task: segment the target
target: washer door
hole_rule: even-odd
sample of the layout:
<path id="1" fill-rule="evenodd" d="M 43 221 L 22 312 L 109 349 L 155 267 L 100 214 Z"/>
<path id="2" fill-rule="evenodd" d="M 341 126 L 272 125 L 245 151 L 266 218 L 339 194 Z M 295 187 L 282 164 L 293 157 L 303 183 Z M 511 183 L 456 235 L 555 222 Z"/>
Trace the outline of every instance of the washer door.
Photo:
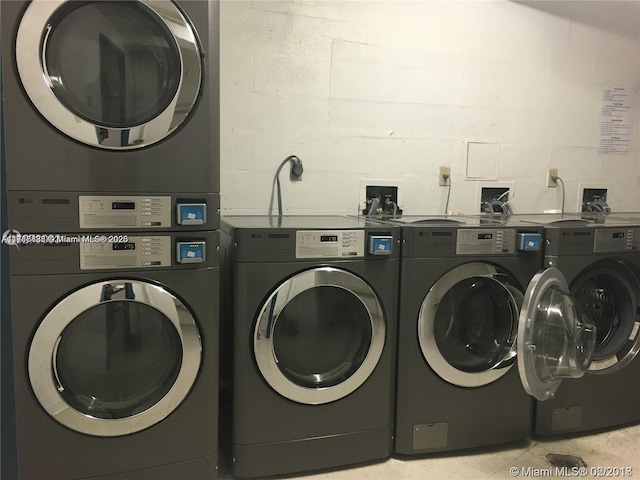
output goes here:
<path id="1" fill-rule="evenodd" d="M 521 379 L 527 393 L 542 401 L 553 398 L 563 378 L 579 378 L 588 370 L 594 350 L 596 335 L 596 328 L 571 296 L 566 280 L 559 270 L 552 267 L 534 276 L 525 293 L 519 320 L 518 335 L 518 366 Z"/>
<path id="2" fill-rule="evenodd" d="M 45 316 L 34 335 L 28 355 L 28 370 L 30 382 L 36 397 L 48 414 L 66 427 L 85 434 L 108 437 L 128 434 L 148 428 L 164 419 L 184 400 L 194 383 L 200 367 L 202 348 L 195 320 L 185 305 L 162 287 L 141 281 L 118 279 L 91 284 L 75 291 L 64 298 Z"/>
<path id="3" fill-rule="evenodd" d="M 85 144 L 105 149 L 121 150 L 140 148 L 160 141 L 171 133 L 188 117 L 198 98 L 203 72 L 199 47 L 194 29 L 176 5 L 169 1 L 154 0 L 134 1 L 95 1 L 83 2 L 56 0 L 33 0 L 25 12 L 17 32 L 16 57 L 18 72 L 26 93 L 41 115 L 63 133 Z"/>
<path id="4" fill-rule="evenodd" d="M 571 293 L 584 312 L 594 323 L 596 327 L 595 347 L 589 373 L 596 374 L 607 374 L 616 372 L 629 363 L 636 355 L 640 349 L 640 319 L 639 315 L 640 301 L 640 281 L 637 267 L 622 261 L 605 260 L 596 263 L 580 274 L 571 287 Z"/>
<path id="5" fill-rule="evenodd" d="M 481 263 L 469 263 L 457 267 L 443 275 L 432 287 L 424 299 L 420 308 L 417 333 L 422 354 L 429 365 L 438 375 L 449 383 L 463 387 L 477 387 L 491 383 L 506 374 L 515 361 L 518 314 L 522 300 L 522 292 L 512 278 L 492 265 Z"/>
<path id="6" fill-rule="evenodd" d="M 268 298 L 259 310 L 254 333 L 254 353 L 259 370 L 269 385 L 281 395 L 296 402 L 313 405 L 331 402 L 349 395 L 364 383 L 374 370 L 382 354 L 385 340 L 385 321 L 382 307 L 376 294 L 366 282 L 352 273 L 332 267 L 319 267 L 299 273 L 280 284 Z"/>

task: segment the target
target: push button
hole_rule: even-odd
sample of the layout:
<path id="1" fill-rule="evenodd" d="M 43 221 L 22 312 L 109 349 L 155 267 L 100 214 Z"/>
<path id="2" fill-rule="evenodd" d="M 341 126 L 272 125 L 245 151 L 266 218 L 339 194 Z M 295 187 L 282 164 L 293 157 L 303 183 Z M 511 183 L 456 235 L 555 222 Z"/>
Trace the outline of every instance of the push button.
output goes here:
<path id="1" fill-rule="evenodd" d="M 206 259 L 206 241 L 197 241 L 193 242 L 177 242 L 177 263 L 181 264 L 196 263 L 203 263 Z"/>
<path id="2" fill-rule="evenodd" d="M 376 255 L 389 255 L 392 253 L 393 245 L 393 236 L 385 236 L 373 235 L 369 237 L 369 254 Z"/>
<path id="3" fill-rule="evenodd" d="M 177 204 L 177 224 L 182 225 L 204 225 L 206 222 L 206 203 L 191 203 L 189 204 Z"/>

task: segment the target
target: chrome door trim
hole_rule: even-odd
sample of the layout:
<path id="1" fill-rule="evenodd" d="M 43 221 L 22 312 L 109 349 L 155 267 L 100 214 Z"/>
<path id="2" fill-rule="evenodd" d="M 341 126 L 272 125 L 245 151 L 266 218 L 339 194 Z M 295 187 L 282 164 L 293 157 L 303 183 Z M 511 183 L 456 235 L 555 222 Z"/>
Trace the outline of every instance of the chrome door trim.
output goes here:
<path id="1" fill-rule="evenodd" d="M 518 330 L 518 369 L 522 383 L 527 393 L 534 396 L 539 402 L 554 398 L 563 378 L 580 378 L 585 374 L 590 365 L 595 343 L 595 327 L 576 308 L 564 275 L 557 268 L 549 268 L 535 275 L 527 288 L 520 314 Z M 555 299 L 556 303 L 546 304 L 544 300 L 545 295 L 549 289 L 561 297 Z M 550 351 L 551 345 L 562 335 L 561 351 L 557 348 Z M 565 309 L 567 302 L 572 306 L 569 310 Z"/>
<path id="2" fill-rule="evenodd" d="M 591 265 L 580 273 L 572 283 L 572 290 L 586 279 L 599 274 L 615 278 L 628 288 L 632 301 L 635 297 L 635 304 L 640 306 L 640 271 L 636 265 L 625 260 L 611 259 L 605 259 Z M 620 350 L 614 353 L 609 358 L 597 360 L 593 359 L 587 373 L 595 375 L 603 375 L 612 374 L 620 370 L 633 361 L 640 350 L 640 311 L 637 306 L 635 320 L 626 344 L 624 353 L 620 356 Z"/>
<path id="3" fill-rule="evenodd" d="M 59 130 L 75 140 L 94 147 L 111 150 L 131 150 L 151 145 L 165 138 L 184 122 L 194 107 L 199 96 L 203 72 L 200 48 L 195 31 L 177 6 L 168 0 L 138 0 L 143 4 L 166 25 L 180 54 L 181 68 L 181 78 L 177 91 L 169 105 L 157 116 L 144 124 L 127 126 L 126 128 L 114 128 L 96 124 L 79 117 L 65 107 L 53 92 L 54 81 L 46 72 L 45 54 L 50 27 L 49 20 L 58 9 L 69 0 L 33 0 L 23 15 L 18 29 L 16 43 L 16 60 L 19 76 L 30 100 L 43 117 Z M 123 136 L 129 138 L 127 146 L 119 144 Z"/>
<path id="4" fill-rule="evenodd" d="M 202 355 L 202 345 L 195 319 L 184 304 L 172 294 L 163 288 L 146 282 L 127 279 L 115 279 L 102 281 L 85 286 L 63 298 L 46 315 L 38 327 L 30 346 L 28 356 L 29 381 L 37 399 L 47 413 L 60 423 L 73 430 L 93 436 L 110 437 L 130 434 L 147 428 L 160 422 L 179 406 L 191 389 L 199 372 Z M 161 400 L 146 410 L 127 418 L 107 419 L 92 417 L 78 411 L 68 404 L 60 394 L 54 362 L 58 344 L 64 329 L 82 313 L 90 308 L 111 301 L 126 301 L 124 288 L 106 301 L 101 298 L 105 286 L 115 284 L 131 284 L 136 300 L 159 311 L 173 324 L 181 341 L 183 356 L 178 375 L 171 389 Z"/>
<path id="5" fill-rule="evenodd" d="M 419 312 L 418 319 L 417 334 L 421 351 L 424 358 L 436 374 L 451 384 L 463 387 L 479 387 L 493 382 L 505 375 L 513 365 L 511 361 L 516 354 L 515 327 L 517 323 L 517 318 L 513 318 L 514 326 L 514 344 L 500 364 L 481 372 L 465 372 L 456 368 L 447 361 L 440 351 L 436 341 L 434 327 L 437 310 L 444 295 L 460 281 L 476 277 L 488 278 L 494 281 L 504 289 L 508 296 L 509 301 L 516 307 L 514 311 L 519 312 L 518 303 L 514 297 L 515 293 L 504 284 L 494 279 L 499 274 L 494 266 L 486 263 L 473 262 L 461 265 L 447 272 L 432 286 L 422 302 Z"/>
<path id="6" fill-rule="evenodd" d="M 522 384 L 528 394 L 533 396 L 541 402 L 553 398 L 562 381 L 560 378 L 542 379 L 536 374 L 534 356 L 537 346 L 531 342 L 530 335 L 537 311 L 537 306 L 546 290 L 554 286 L 565 292 L 569 292 L 568 284 L 564 276 L 555 268 L 549 268 L 535 275 L 531 281 L 526 291 L 521 311 L 518 332 L 518 368 Z"/>
<path id="7" fill-rule="evenodd" d="M 383 309 L 375 292 L 363 279 L 347 271 L 332 267 L 317 267 L 299 273 L 281 283 L 261 306 L 256 321 L 253 340 L 256 363 L 263 377 L 270 386 L 281 395 L 296 402 L 311 405 L 328 403 L 347 396 L 361 386 L 371 375 L 378 363 L 384 347 L 386 331 Z M 318 388 L 304 387 L 293 382 L 284 375 L 279 368 L 272 336 L 278 317 L 284 308 L 291 300 L 304 291 L 321 286 L 331 286 L 343 289 L 356 297 L 365 307 L 369 315 L 371 330 L 371 343 L 364 361 L 354 373 L 344 381 L 334 386 Z"/>

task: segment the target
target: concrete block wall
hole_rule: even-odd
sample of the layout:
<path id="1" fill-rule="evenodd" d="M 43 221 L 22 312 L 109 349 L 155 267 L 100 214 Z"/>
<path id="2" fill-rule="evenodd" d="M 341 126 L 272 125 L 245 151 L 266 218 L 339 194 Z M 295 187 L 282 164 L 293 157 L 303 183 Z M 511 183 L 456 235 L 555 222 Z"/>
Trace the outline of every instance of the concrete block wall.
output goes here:
<path id="1" fill-rule="evenodd" d="M 365 184 L 399 185 L 399 202 L 406 213 L 432 214 L 443 213 L 448 188 L 438 186 L 439 166 L 450 166 L 452 187 L 449 210 L 465 213 L 478 213 L 481 187 L 510 187 L 514 211 L 521 213 L 560 209 L 562 188 L 546 188 L 547 168 L 557 168 L 566 188 L 566 211 L 578 211 L 582 187 L 609 188 L 608 203 L 617 211 L 640 211 L 640 161 L 638 156 L 640 68 L 640 10 L 637 2 L 390 1 L 223 1 L 221 7 L 221 183 L 223 213 L 267 214 L 276 168 L 285 157 L 294 154 L 302 158 L 305 170 L 302 182 L 289 182 L 287 167 L 281 174 L 284 213 L 355 214 L 363 205 Z M 633 95 L 631 147 L 626 155 L 598 154 L 599 126 L 602 88 L 611 85 L 626 87 Z"/>

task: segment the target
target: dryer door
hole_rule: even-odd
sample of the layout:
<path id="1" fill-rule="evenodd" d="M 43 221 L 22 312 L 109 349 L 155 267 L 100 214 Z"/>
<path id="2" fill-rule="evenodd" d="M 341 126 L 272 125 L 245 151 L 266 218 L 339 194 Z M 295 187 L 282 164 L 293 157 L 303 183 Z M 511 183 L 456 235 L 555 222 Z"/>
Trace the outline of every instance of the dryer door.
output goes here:
<path id="1" fill-rule="evenodd" d="M 323 404 L 345 397 L 361 386 L 373 372 L 382 354 L 385 341 L 385 323 L 383 309 L 375 292 L 363 279 L 347 271 L 330 267 L 319 267 L 301 272 L 281 283 L 267 299 L 259 310 L 253 338 L 255 357 L 260 372 L 269 385 L 281 395 L 293 401 L 305 404 Z"/>
<path id="2" fill-rule="evenodd" d="M 82 2 L 58 0 L 33 0 L 25 12 L 19 26 L 16 42 L 16 61 L 19 75 L 27 95 L 41 115 L 63 133 L 85 144 L 105 149 L 122 150 L 139 148 L 158 142 L 174 131 L 188 116 L 195 105 L 199 95 L 203 72 L 199 47 L 195 32 L 188 20 L 173 2 L 158 0 L 130 1 L 96 1 Z"/>
<path id="3" fill-rule="evenodd" d="M 419 314 L 417 335 L 423 356 L 431 368 L 442 378 L 452 384 L 463 387 L 476 387 L 488 384 L 505 375 L 514 364 L 516 351 L 517 321 L 523 293 L 511 276 L 497 269 L 494 265 L 482 263 L 468 263 L 455 268 L 443 275 L 432 287 L 422 302 Z"/>
<path id="4" fill-rule="evenodd" d="M 37 399 L 50 416 L 67 427 L 89 435 L 109 437 L 134 433 L 158 423 L 178 407 L 193 386 L 200 367 L 202 350 L 199 334 L 194 317 L 180 300 L 162 287 L 147 282 L 125 279 L 115 279 L 91 284 L 74 291 L 57 303 L 46 315 L 35 332 L 28 354 L 28 370 L 30 383 Z"/>
<path id="5" fill-rule="evenodd" d="M 535 275 L 525 293 L 519 320 L 518 335 L 518 367 L 521 379 L 527 393 L 542 401 L 553 398 L 563 378 L 579 378 L 588 370 L 593 354 L 597 330 L 591 321 L 582 311 L 570 294 L 566 280 L 559 270 L 551 267 Z"/>
<path id="6" fill-rule="evenodd" d="M 609 374 L 620 370 L 634 358 L 640 349 L 640 317 L 639 313 L 640 303 L 640 273 L 635 265 L 619 260 L 607 259 L 595 263 L 583 271 L 571 285 L 571 292 L 577 302 L 596 326 L 595 347 L 589 373 L 594 374 Z"/>

